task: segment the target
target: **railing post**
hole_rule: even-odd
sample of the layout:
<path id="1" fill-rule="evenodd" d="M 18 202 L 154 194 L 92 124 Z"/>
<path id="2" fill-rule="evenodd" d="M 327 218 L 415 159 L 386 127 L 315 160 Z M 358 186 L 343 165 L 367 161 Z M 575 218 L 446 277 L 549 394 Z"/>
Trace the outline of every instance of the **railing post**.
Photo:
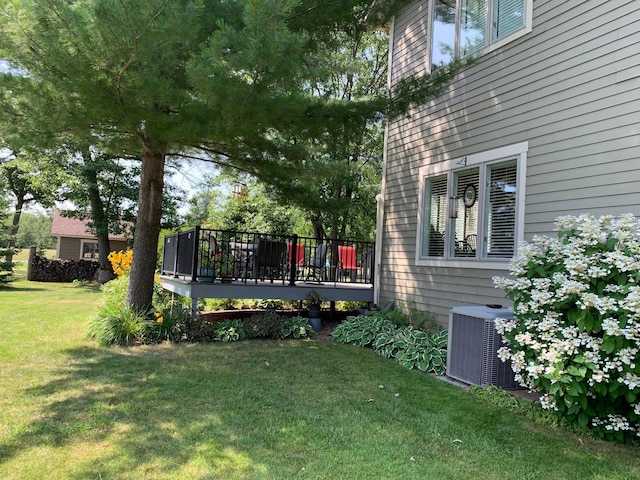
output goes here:
<path id="1" fill-rule="evenodd" d="M 180 235 L 179 233 L 175 235 L 176 241 L 176 243 L 174 255 L 174 265 L 173 270 L 174 278 L 178 278 L 178 271 L 177 273 L 178 265 L 179 252 L 180 244 Z"/>
<path id="2" fill-rule="evenodd" d="M 296 275 L 297 271 L 297 261 L 298 263 L 297 254 L 297 249 L 298 237 L 295 233 L 292 238 L 291 247 L 291 252 L 290 250 L 291 256 L 290 274 L 289 285 L 291 286 L 295 286 Z"/>
<path id="3" fill-rule="evenodd" d="M 199 225 L 194 228 L 194 238 L 193 242 L 194 247 L 193 251 L 192 274 L 192 282 L 197 282 L 197 273 L 199 253 L 199 247 L 200 247 L 199 243 L 200 231 L 201 227 Z"/>

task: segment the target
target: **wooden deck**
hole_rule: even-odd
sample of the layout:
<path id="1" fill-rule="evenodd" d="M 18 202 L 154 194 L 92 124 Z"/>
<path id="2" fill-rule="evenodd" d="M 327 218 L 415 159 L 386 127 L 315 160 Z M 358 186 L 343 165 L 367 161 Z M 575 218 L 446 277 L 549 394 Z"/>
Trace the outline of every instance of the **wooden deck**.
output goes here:
<path id="1" fill-rule="evenodd" d="M 190 298 L 194 301 L 200 298 L 282 299 L 287 300 L 305 300 L 313 289 L 324 301 L 346 301 L 373 302 L 374 289 L 372 284 L 368 284 L 345 282 L 334 282 L 312 283 L 299 281 L 292 285 L 268 281 L 246 282 L 239 280 L 230 283 L 212 282 L 195 282 L 164 275 L 161 278 L 163 288 L 174 293 Z"/>
<path id="2" fill-rule="evenodd" d="M 373 271 L 374 246 L 372 242 L 345 240 L 320 240 L 294 235 L 275 235 L 259 233 L 205 229 L 197 227 L 189 231 L 165 237 L 161 273 L 162 285 L 164 289 L 192 299 L 192 310 L 200 298 L 223 298 L 305 300 L 311 291 L 315 291 L 324 301 L 355 301 L 372 303 L 374 298 Z"/>

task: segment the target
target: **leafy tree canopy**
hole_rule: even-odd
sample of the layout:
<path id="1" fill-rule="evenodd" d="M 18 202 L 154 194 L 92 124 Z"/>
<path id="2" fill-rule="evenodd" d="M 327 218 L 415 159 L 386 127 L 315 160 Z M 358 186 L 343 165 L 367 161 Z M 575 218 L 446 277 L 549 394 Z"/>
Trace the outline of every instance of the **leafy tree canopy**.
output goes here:
<path id="1" fill-rule="evenodd" d="M 317 0 L 247 0 L 241 1 L 171 0 L 48 0 L 5 0 L 0 7 L 0 54 L 24 75 L 0 74 L 0 85 L 15 93 L 25 90 L 41 99 L 29 119 L 46 119 L 46 130 L 89 132 L 110 152 L 141 155 L 141 177 L 133 261 L 127 303 L 140 310 L 149 308 L 152 296 L 156 246 L 160 229 L 165 160 L 168 154 L 203 150 L 216 155 L 216 161 L 246 170 L 269 182 L 303 167 L 314 158 L 308 147 L 327 144 L 336 136 L 360 129 L 363 123 L 387 115 L 397 115 L 441 92 L 460 66 L 456 61 L 432 75 L 400 82 L 394 92 L 355 102 L 311 94 L 307 88 L 328 75 L 324 58 L 336 46 L 340 34 L 356 35 L 374 26 L 383 25 L 402 0 L 321 2 Z M 45 129 L 44 122 L 35 127 Z"/>

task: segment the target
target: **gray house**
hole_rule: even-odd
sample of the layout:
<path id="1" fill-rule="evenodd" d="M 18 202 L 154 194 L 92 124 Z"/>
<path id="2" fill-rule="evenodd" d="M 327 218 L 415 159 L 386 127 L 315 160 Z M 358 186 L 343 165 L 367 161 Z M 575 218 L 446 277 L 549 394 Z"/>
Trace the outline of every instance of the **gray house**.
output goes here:
<path id="1" fill-rule="evenodd" d="M 445 95 L 411 112 L 411 116 L 391 122 L 387 127 L 383 189 L 379 198 L 376 282 L 378 303 L 412 301 L 418 308 L 433 311 L 444 324 L 452 307 L 461 305 L 510 304 L 493 285 L 492 277 L 505 274 L 520 242 L 538 234 L 552 234 L 555 217 L 570 214 L 640 214 L 640 2 L 636 0 L 595 0 L 583 1 L 531 0 L 423 0 L 412 3 L 399 13 L 392 24 L 389 80 L 392 85 L 407 74 L 426 73 L 454 55 L 475 55 L 477 62 L 462 72 Z"/>

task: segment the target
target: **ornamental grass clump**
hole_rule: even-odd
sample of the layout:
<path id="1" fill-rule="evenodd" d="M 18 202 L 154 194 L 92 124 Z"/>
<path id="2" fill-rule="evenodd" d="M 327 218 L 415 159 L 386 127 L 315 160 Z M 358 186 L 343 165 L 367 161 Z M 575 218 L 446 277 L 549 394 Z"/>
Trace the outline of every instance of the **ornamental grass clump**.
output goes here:
<path id="1" fill-rule="evenodd" d="M 559 217 L 556 222 L 557 238 L 536 235 L 531 242 L 522 244 L 520 255 L 512 262 L 510 273 L 516 278 L 494 277 L 494 285 L 505 290 L 514 303 L 515 319 L 496 320 L 496 328 L 506 341 L 497 353 L 502 360 L 511 362 L 516 378 L 522 385 L 540 393 L 542 406 L 557 413 L 562 418 L 590 428 L 599 437 L 628 443 L 640 441 L 640 362 L 638 346 L 640 339 L 640 222 L 633 215 L 596 217 L 589 215 Z"/>

